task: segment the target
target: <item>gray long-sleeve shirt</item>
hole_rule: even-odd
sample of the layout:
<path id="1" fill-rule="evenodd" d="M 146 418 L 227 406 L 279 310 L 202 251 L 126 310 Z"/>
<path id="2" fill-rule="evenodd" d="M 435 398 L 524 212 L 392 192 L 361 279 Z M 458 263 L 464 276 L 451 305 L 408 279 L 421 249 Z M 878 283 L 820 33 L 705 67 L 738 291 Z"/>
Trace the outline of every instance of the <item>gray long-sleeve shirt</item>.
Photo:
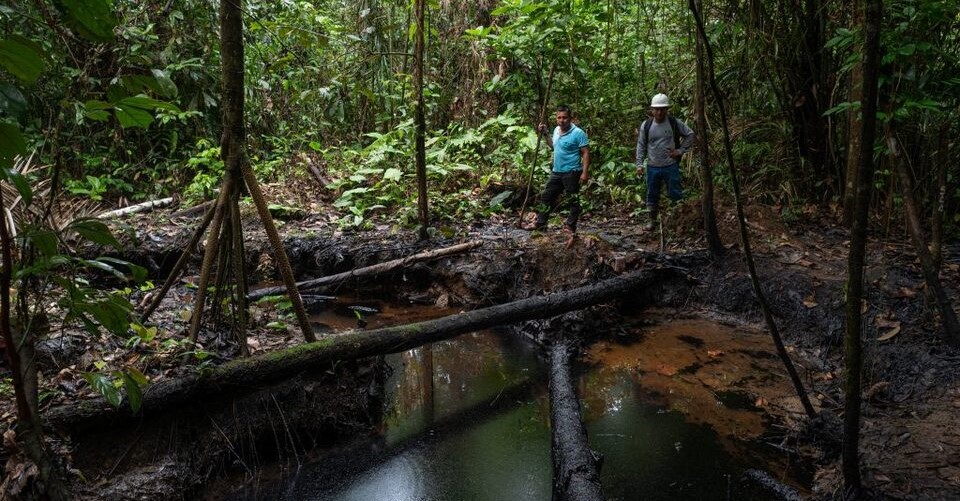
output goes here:
<path id="1" fill-rule="evenodd" d="M 668 117 L 662 123 L 652 122 L 649 133 L 649 145 L 647 145 L 644 133 L 644 122 L 641 121 L 636 150 L 636 166 L 639 168 L 643 166 L 644 160 L 648 160 L 648 165 L 652 167 L 664 167 L 677 163 L 676 159 L 671 158 L 670 153 L 675 147 L 672 128 Z M 682 137 L 680 147 L 676 149 L 682 154 L 692 147 L 695 139 L 695 134 L 689 127 L 680 120 L 676 120 L 678 132 Z"/>

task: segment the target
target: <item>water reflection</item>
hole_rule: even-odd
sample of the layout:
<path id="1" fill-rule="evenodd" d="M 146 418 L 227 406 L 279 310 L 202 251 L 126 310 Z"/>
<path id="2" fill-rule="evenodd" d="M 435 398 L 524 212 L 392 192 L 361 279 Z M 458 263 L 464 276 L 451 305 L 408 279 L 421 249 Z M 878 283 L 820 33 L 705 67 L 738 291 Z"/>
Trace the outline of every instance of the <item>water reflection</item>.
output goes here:
<path id="1" fill-rule="evenodd" d="M 509 336 L 484 331 L 386 358 L 394 371 L 386 383 L 387 409 L 378 435 L 326 452 L 286 482 L 259 486 L 257 491 L 244 493 L 231 499 L 388 500 L 547 500 L 551 495 L 550 433 L 545 368 L 538 349 Z M 684 375 L 672 370 L 670 377 L 639 369 L 638 360 L 647 337 L 616 345 L 602 345 L 592 351 L 594 363 L 578 378 L 590 442 L 605 458 L 601 472 L 605 495 L 611 500 L 708 499 L 764 499 L 754 493 L 745 493 L 735 480 L 745 468 L 758 465 L 746 456 L 736 456 L 701 415 L 690 417 L 677 410 L 690 398 L 662 382 L 695 375 L 706 381 L 725 371 L 719 362 L 709 365 L 712 337 L 700 335 L 706 343 L 693 345 L 679 333 L 680 345 L 657 345 L 661 357 L 648 363 L 689 365 L 702 358 L 711 368 Z M 751 430 L 761 419 L 758 410 L 736 409 L 753 417 L 747 426 Z M 721 423 L 739 420 L 742 416 L 727 409 Z M 691 404 L 687 408 L 710 413 L 710 408 Z M 739 358 L 727 357 L 739 367 L 743 365 Z M 683 349 L 695 352 L 682 357 L 677 354 Z"/>

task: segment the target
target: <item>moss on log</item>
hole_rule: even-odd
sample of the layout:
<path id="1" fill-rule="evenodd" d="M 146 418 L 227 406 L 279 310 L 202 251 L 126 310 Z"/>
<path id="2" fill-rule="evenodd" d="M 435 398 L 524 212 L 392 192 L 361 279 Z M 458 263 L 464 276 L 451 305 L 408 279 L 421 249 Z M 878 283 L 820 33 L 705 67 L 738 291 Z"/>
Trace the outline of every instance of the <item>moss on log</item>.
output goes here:
<path id="1" fill-rule="evenodd" d="M 630 292 L 661 286 L 666 281 L 677 278 L 681 275 L 676 269 L 655 269 L 636 272 L 567 291 L 538 296 L 417 323 L 366 331 L 352 331 L 313 342 L 226 363 L 202 374 L 161 381 L 144 389 L 141 414 L 153 414 L 180 406 L 201 404 L 208 399 L 249 392 L 263 385 L 281 380 L 304 371 L 314 370 L 332 362 L 405 351 L 426 344 L 451 338 L 461 334 L 522 321 L 551 317 L 626 296 Z M 45 413 L 46 422 L 56 427 L 76 430 L 107 427 L 135 417 L 126 407 L 112 408 L 102 397 L 53 408 Z"/>

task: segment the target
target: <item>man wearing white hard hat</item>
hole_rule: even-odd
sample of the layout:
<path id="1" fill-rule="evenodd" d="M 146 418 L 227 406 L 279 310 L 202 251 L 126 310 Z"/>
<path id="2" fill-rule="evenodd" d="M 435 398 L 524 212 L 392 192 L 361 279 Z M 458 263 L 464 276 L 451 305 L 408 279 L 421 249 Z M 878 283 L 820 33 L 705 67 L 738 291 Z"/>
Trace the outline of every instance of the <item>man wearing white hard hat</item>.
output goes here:
<path id="1" fill-rule="evenodd" d="M 660 92 L 652 98 L 650 108 L 653 115 L 640 126 L 636 150 L 637 176 L 643 176 L 646 162 L 646 203 L 651 216 L 644 228 L 648 231 L 653 230 L 659 213 L 659 199 L 662 184 L 667 183 L 667 197 L 676 202 L 683 196 L 679 163 L 682 156 L 693 146 L 695 138 L 694 132 L 684 123 L 669 115 L 668 110 L 670 105 L 668 97 Z"/>

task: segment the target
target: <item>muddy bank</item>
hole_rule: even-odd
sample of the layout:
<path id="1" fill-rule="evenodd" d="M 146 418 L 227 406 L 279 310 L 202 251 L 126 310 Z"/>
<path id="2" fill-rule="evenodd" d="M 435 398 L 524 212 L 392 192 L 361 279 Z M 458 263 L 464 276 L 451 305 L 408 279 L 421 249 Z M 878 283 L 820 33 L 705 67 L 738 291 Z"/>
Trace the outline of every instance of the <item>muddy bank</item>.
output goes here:
<path id="1" fill-rule="evenodd" d="M 713 263 L 703 251 L 685 251 L 682 237 L 669 254 L 658 254 L 650 235 L 641 234 L 632 226 L 584 227 L 579 239 L 569 249 L 561 232 L 528 233 L 495 222 L 466 230 L 455 238 L 422 243 L 403 233 L 391 234 L 388 228 L 366 233 L 340 232 L 322 221 L 309 219 L 289 228 L 285 243 L 301 279 L 327 275 L 445 245 L 464 239 L 483 239 L 485 247 L 471 254 L 424 264 L 374 280 L 345 284 L 324 293 L 398 298 L 413 303 L 469 309 L 576 286 L 630 270 L 654 265 L 678 267 L 694 279 L 694 285 L 647 290 L 642 295 L 652 303 L 702 315 L 735 325 L 756 325 L 761 321 L 745 269 L 733 249 L 723 261 Z M 943 346 L 923 314 L 922 278 L 905 249 L 874 246 L 869 279 L 866 381 L 869 398 L 864 411 L 864 469 L 868 480 L 894 499 L 947 499 L 960 494 L 956 483 L 960 441 L 949 434 L 960 396 L 956 375 L 960 360 Z M 760 273 L 791 351 L 818 409 L 834 417 L 841 411 L 841 347 L 844 262 L 843 234 L 786 232 L 759 238 Z M 777 439 L 780 446 L 816 459 L 821 464 L 814 495 L 828 497 L 839 482 L 837 471 L 839 429 L 831 424 L 808 427 L 790 394 L 766 397 L 755 389 L 763 384 L 761 376 L 756 383 L 721 396 L 744 404 L 767 405 L 783 432 Z M 130 257 L 162 267 L 182 238 L 160 239 L 143 234 L 153 245 Z M 189 288 L 175 290 L 156 320 L 169 330 L 183 329 L 178 306 L 192 297 Z M 274 279 L 269 250 L 255 234 L 250 242 L 249 263 L 263 281 Z M 709 358 L 674 368 L 677 372 L 663 377 L 671 380 L 693 377 L 711 366 Z M 555 320 L 518 326 L 519 332 L 534 333 Z M 289 331 L 281 341 L 263 341 L 262 348 L 298 342 Z M 604 309 L 593 309 L 591 317 L 606 316 Z M 882 342 L 878 338 L 896 329 L 898 333 Z M 221 440 L 220 451 L 230 449 Z M 267 324 L 268 314 L 258 324 Z"/>

